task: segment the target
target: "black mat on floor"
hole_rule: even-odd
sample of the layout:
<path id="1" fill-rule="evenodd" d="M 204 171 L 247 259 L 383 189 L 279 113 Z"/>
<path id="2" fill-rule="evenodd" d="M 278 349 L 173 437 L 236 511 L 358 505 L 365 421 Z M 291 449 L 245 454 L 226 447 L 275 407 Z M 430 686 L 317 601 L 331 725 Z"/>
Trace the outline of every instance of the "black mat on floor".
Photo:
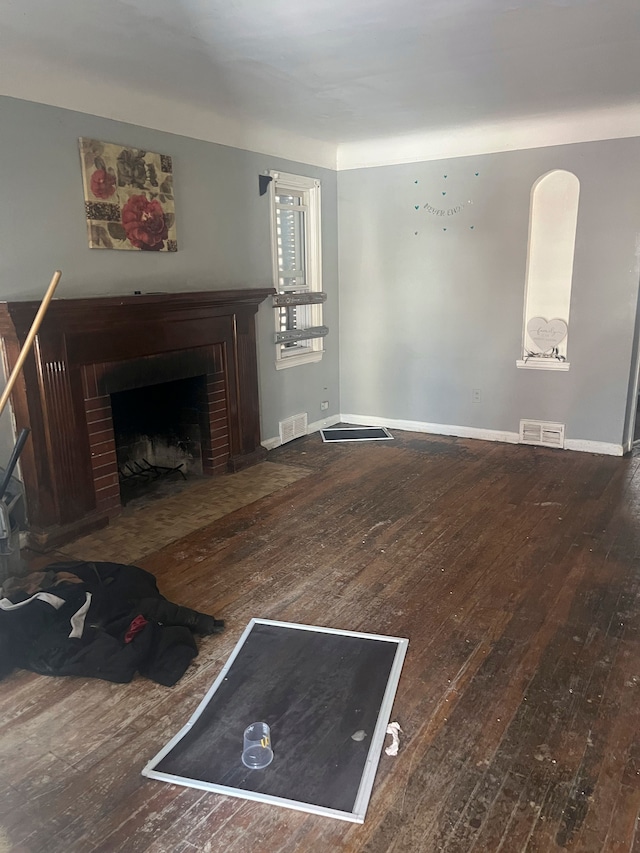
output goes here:
<path id="1" fill-rule="evenodd" d="M 365 441 L 387 440 L 394 439 L 391 434 L 385 427 L 352 427 L 348 428 L 330 428 L 320 430 L 324 442 L 342 442 Z"/>

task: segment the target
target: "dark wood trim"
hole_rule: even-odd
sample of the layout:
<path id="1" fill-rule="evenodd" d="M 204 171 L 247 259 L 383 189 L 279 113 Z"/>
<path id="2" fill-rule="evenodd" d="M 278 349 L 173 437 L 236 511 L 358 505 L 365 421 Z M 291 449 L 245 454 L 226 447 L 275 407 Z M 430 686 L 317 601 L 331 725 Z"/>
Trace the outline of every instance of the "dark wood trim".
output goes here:
<path id="1" fill-rule="evenodd" d="M 57 299 L 51 303 L 11 398 L 17 429 L 31 427 L 31 438 L 24 450 L 21 461 L 32 545 L 42 548 L 70 537 L 73 530 L 106 523 L 108 515 L 97 508 L 84 400 L 82 372 L 86 366 L 118 362 L 219 344 L 223 354 L 229 422 L 229 470 L 236 471 L 265 457 L 266 453 L 260 444 L 260 435 L 255 328 L 255 315 L 261 301 L 275 292 L 270 288 L 240 290 L 150 294 L 82 299 Z M 7 368 L 12 370 L 39 306 L 39 302 L 0 302 L 0 333 L 3 339 Z"/>
<path id="2" fill-rule="evenodd" d="M 86 331 L 104 328 L 109 319 L 119 322 L 134 323 L 145 319 L 162 320 L 169 311 L 174 319 L 183 318 L 199 319 L 203 316 L 227 316 L 236 312 L 242 306 L 252 307 L 255 313 L 259 304 L 268 296 L 276 293 L 272 287 L 251 289 L 174 293 L 162 293 L 74 299 L 55 299 L 51 302 L 43 325 L 50 324 L 53 319 L 62 324 L 66 330 Z M 10 336 L 17 331 L 26 335 L 40 305 L 38 301 L 13 301 L 0 303 L 0 334 Z M 126 308 L 126 318 L 121 310 Z"/>

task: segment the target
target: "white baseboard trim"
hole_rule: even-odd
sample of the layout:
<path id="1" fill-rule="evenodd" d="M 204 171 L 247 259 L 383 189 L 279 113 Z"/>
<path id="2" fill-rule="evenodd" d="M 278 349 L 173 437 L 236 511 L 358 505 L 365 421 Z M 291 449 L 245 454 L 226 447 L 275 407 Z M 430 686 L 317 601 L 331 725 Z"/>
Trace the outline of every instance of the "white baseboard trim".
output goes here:
<path id="1" fill-rule="evenodd" d="M 604 442 L 565 438 L 565 449 L 575 451 L 606 455 L 621 456 L 625 453 L 622 445 Z"/>
<path id="2" fill-rule="evenodd" d="M 394 419 L 387 419 L 374 416 L 366 416 L 354 414 L 341 414 L 340 419 L 346 423 L 358 425 L 385 426 L 391 429 L 395 428 L 402 430 L 425 433 L 510 443 L 518 443 L 520 435 L 516 432 L 501 431 L 478 428 Z"/>
<path id="3" fill-rule="evenodd" d="M 341 421 L 341 415 L 334 415 L 329 417 L 312 423 L 308 423 L 307 428 L 307 434 L 311 434 L 325 428 L 331 427 Z M 261 441 L 261 445 L 269 451 L 281 446 L 280 436 L 269 438 Z"/>
<path id="4" fill-rule="evenodd" d="M 349 413 L 343 413 L 308 424 L 307 435 L 340 423 L 367 426 L 383 426 L 388 428 L 414 432 L 517 444 L 519 443 L 519 433 L 506 431 L 396 419 L 392 419 Z M 565 438 L 564 449 L 573 451 L 604 455 L 624 456 L 624 445 L 604 442 Z M 281 445 L 280 438 L 278 436 L 261 441 L 262 446 L 269 450 L 273 450 Z"/>
<path id="5" fill-rule="evenodd" d="M 308 434 L 319 431 L 321 429 L 328 428 L 336 424 L 341 422 L 341 415 L 334 415 L 327 418 L 308 424 Z"/>
<path id="6" fill-rule="evenodd" d="M 279 437 L 272 437 L 274 438 L 265 439 L 261 441 L 261 445 L 266 449 L 270 451 L 280 446 L 281 442 Z"/>
<path id="7" fill-rule="evenodd" d="M 383 426 L 409 431 L 490 441 L 496 441 L 515 444 L 519 444 L 519 433 L 461 426 L 382 418 L 374 416 L 342 413 L 339 418 L 341 422 L 358 425 Z M 623 456 L 623 448 L 621 444 L 575 439 L 565 439 L 564 449 L 569 450 L 597 454 L 619 456 Z"/>

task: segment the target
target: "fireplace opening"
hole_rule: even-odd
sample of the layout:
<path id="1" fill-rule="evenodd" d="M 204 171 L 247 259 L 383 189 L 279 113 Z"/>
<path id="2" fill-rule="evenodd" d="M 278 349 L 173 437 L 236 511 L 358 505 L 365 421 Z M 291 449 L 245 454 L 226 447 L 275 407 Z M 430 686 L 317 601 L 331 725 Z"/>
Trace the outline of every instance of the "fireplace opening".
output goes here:
<path id="1" fill-rule="evenodd" d="M 202 375 L 111 393 L 111 405 L 115 440 L 121 503 L 125 505 L 136 498 L 166 491 L 168 482 L 201 476 L 203 472 L 203 444 L 208 432 L 209 417 L 207 395 L 207 376 Z"/>

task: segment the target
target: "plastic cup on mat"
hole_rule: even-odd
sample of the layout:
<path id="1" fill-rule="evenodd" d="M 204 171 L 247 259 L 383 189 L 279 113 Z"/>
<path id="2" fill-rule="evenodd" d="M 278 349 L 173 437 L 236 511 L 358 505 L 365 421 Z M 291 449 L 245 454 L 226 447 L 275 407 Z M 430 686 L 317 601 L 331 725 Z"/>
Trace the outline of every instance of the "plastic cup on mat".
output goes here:
<path id="1" fill-rule="evenodd" d="M 244 732 L 244 740 L 242 756 L 242 761 L 244 765 L 250 769 L 261 769 L 269 765 L 273 759 L 274 754 L 271 745 L 270 729 L 269 725 L 263 722 L 255 722 L 248 726 Z"/>

